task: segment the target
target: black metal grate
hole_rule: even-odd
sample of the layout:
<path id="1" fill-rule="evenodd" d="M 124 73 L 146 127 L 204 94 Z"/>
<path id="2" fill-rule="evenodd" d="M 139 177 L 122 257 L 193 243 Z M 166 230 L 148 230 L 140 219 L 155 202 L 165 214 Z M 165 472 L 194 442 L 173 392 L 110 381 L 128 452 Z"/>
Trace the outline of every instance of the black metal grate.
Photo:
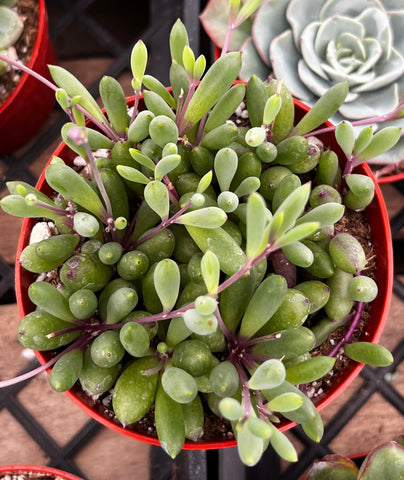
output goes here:
<path id="1" fill-rule="evenodd" d="M 111 0 L 47 0 L 50 22 L 50 34 L 59 59 L 98 57 L 107 57 L 113 59 L 104 74 L 118 76 L 125 72 L 130 49 L 139 36 L 146 42 L 151 53 L 149 72 L 167 84 L 168 51 L 164 50 L 171 27 L 176 18 L 181 17 L 190 35 L 191 45 L 196 52 L 201 51 L 211 60 L 211 46 L 201 30 L 198 17 L 204 3 L 197 0 L 116 0 L 113 18 L 109 18 Z M 174 478 L 181 480 L 246 480 L 250 479 L 297 480 L 314 458 L 331 452 L 330 443 L 355 416 L 374 394 L 378 393 L 395 408 L 404 420 L 404 398 L 388 379 L 404 360 L 404 339 L 394 350 L 395 364 L 385 369 L 365 368 L 361 374 L 363 385 L 335 415 L 326 425 L 324 437 L 320 444 L 316 444 L 307 439 L 300 427 L 293 429 L 291 434 L 302 446 L 299 463 L 285 467 L 274 452 L 269 449 L 257 467 L 245 468 L 241 463 L 235 449 L 212 451 L 183 451 L 174 462 L 158 447 L 151 447 L 150 478 L 154 480 L 164 480 Z M 50 458 L 49 465 L 86 477 L 73 460 L 75 454 L 103 427 L 93 420 L 88 421 L 66 445 L 59 447 L 56 442 L 24 407 L 16 396 L 29 382 L 25 382 L 0 391 L 0 411 L 5 408 L 20 423 L 33 439 Z M 38 137 L 29 150 L 17 156 L 12 154 L 3 159 L 8 169 L 0 181 L 0 192 L 8 180 L 19 179 L 35 185 L 36 179 L 29 166 L 59 137 L 60 129 L 65 120 L 64 114 L 54 110 L 52 124 Z M 14 302 L 13 282 L 14 268 L 0 256 L 0 303 L 5 304 Z M 397 238 L 404 225 L 404 208 L 391 222 L 393 237 Z M 400 256 L 402 251 L 400 239 L 395 242 L 396 273 L 404 273 Z M 404 284 L 396 277 L 394 287 L 394 293 L 404 300 Z M 96 95 L 99 78 L 88 89 Z M 37 361 L 32 361 L 27 367 L 27 371 L 37 366 Z M 396 184 L 398 193 L 404 193 L 404 185 Z"/>

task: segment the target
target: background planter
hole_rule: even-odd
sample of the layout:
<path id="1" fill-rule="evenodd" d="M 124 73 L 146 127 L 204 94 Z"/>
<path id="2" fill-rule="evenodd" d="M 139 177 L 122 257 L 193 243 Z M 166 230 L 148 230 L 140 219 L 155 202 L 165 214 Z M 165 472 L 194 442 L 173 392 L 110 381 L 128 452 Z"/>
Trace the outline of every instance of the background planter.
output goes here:
<path id="1" fill-rule="evenodd" d="M 51 476 L 53 475 L 55 479 L 72 480 L 82 480 L 82 479 L 72 474 L 50 467 L 45 466 L 29 465 L 6 465 L 4 466 L 0 466 L 0 475 L 9 473 L 14 474 L 24 474 L 30 472 L 40 473 L 45 474 Z M 53 478 L 52 476 L 48 478 Z"/>
<path id="2" fill-rule="evenodd" d="M 2 140 L 0 144 L 0 156 L 10 153 L 24 144 L 38 131 L 47 118 L 55 102 L 54 93 L 46 86 L 30 75 L 24 72 L 17 86 L 8 98 L 0 107 L 0 130 L 2 134 Z M 56 56 L 50 41 L 48 31 L 48 19 L 45 0 L 38 0 L 39 8 L 38 31 L 32 55 L 28 67 L 45 77 L 50 78 L 47 64 L 56 63 Z"/>
<path id="3" fill-rule="evenodd" d="M 376 264 L 376 281 L 379 286 L 379 293 L 371 306 L 371 314 L 362 337 L 366 341 L 377 342 L 381 336 L 387 316 L 391 299 L 393 275 L 392 264 L 392 247 L 388 214 L 379 186 L 375 185 L 375 199 L 366 210 L 366 218 L 372 230 L 372 242 L 377 253 Z M 65 394 L 84 411 L 102 424 L 115 431 L 132 438 L 154 445 L 159 445 L 158 439 L 148 434 L 126 428 L 115 422 L 113 417 L 104 414 L 105 408 L 102 404 L 95 404 L 91 398 L 84 394 L 80 387 L 75 386 L 72 390 Z M 16 259 L 16 291 L 19 310 L 21 318 L 34 309 L 28 297 L 27 292 L 28 287 L 33 280 L 33 275 L 22 268 L 18 261 L 23 248 L 27 245 L 32 227 L 36 221 L 35 219 L 25 219 L 19 241 Z M 316 406 L 320 410 L 329 404 L 347 388 L 359 373 L 364 365 L 351 362 L 324 393 L 316 397 L 315 402 Z M 236 446 L 235 439 L 227 440 L 220 439 L 207 442 L 194 443 L 189 441 L 184 444 L 184 449 L 214 449 Z M 76 155 L 62 142 L 53 154 L 64 159 L 70 165 Z M 319 136 L 327 146 L 340 152 L 333 134 Z M 309 108 L 300 102 L 295 100 L 296 117 L 297 121 Z M 45 181 L 44 172 L 36 185 L 40 190 L 48 194 L 52 191 Z M 51 358 L 52 352 L 36 352 L 36 356 L 42 364 Z M 367 165 L 363 165 L 354 171 L 370 176 L 374 180 L 373 176 Z M 280 426 L 282 431 L 289 429 L 295 425 L 291 422 L 284 421 Z M 341 155 L 341 162 L 345 161 Z"/>

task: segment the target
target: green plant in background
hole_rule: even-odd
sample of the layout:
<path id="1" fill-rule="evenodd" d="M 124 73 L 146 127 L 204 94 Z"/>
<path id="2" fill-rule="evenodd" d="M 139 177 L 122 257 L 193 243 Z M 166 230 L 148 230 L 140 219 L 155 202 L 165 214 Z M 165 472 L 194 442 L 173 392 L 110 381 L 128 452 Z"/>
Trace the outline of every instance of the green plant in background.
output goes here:
<path id="1" fill-rule="evenodd" d="M 336 137 L 348 160 L 342 172 L 336 154 L 315 137 L 316 129 L 338 109 L 348 94 L 348 82 L 339 83 L 329 90 L 299 122 L 294 121 L 294 101 L 284 85 L 275 80 L 264 82 L 253 76 L 247 84 L 235 82 L 241 67 L 241 53 L 228 52 L 207 69 L 204 56 L 194 57 L 183 24 L 178 20 L 171 31 L 170 92 L 156 78 L 145 74 L 148 52 L 142 40 L 134 46 L 131 57 L 134 95 L 133 107 L 128 111 L 124 93 L 115 78 L 103 77 L 99 87 L 105 114 L 82 84 L 63 67 L 49 67 L 56 86 L 47 81 L 70 120 L 62 129 L 62 138 L 78 156 L 71 166 L 54 156 L 44 175 L 55 194 L 49 197 L 19 180 L 7 184 L 10 194 L 0 201 L 4 212 L 39 219 L 19 260 L 24 268 L 38 276 L 27 291 L 36 309 L 21 320 L 17 335 L 23 346 L 36 350 L 57 350 L 57 356 L 28 376 L 53 365 L 49 378 L 53 390 L 66 391 L 78 381 L 87 393 L 98 396 L 113 390 L 112 404 L 116 417 L 125 426 L 138 422 L 153 406 L 157 434 L 163 448 L 173 458 L 180 452 L 186 438 L 197 442 L 203 435 L 205 410 L 231 421 L 242 461 L 249 466 L 257 463 L 269 443 L 285 459 L 296 462 L 297 454 L 287 437 L 276 428 L 280 415 L 300 424 L 311 439 L 320 441 L 323 427 L 319 413 L 304 392 L 304 385 L 324 376 L 334 366 L 336 354 L 342 347 L 351 359 L 379 366 L 391 365 L 392 356 L 384 347 L 366 342 L 351 343 L 351 334 L 360 321 L 363 305 L 377 296 L 377 285 L 366 273 L 367 259 L 360 242 L 350 233 L 339 233 L 335 227 L 347 209 L 362 210 L 373 200 L 374 185 L 366 176 L 353 173 L 354 166 L 392 147 L 399 139 L 400 129 L 388 126 L 375 134 L 367 127 L 357 137 L 347 121 L 336 126 Z M 340 325 L 348 326 L 347 333 L 328 357 L 311 354 Z M 27 375 L 0 383 L 3 387 L 24 379 Z M 143 90 L 145 109 L 138 108 Z M 49 238 L 37 233 L 37 228 L 46 230 Z M 95 127 L 84 124 L 87 116 Z"/>
<path id="2" fill-rule="evenodd" d="M 390 441 L 377 446 L 370 452 L 362 462 L 359 468 L 350 458 L 339 455 L 328 455 L 320 461 L 316 462 L 312 465 L 304 478 L 306 480 L 336 480 L 340 479 L 349 480 L 377 480 L 383 478 L 394 480 L 398 480 L 404 477 L 404 449 L 402 439 L 397 441 Z"/>
<path id="3" fill-rule="evenodd" d="M 15 42 L 19 39 L 23 29 L 23 22 L 17 14 L 12 8 L 17 2 L 17 0 L 0 0 L 0 53 L 6 55 L 10 55 L 9 48 L 13 46 Z M 0 75 L 7 71 L 7 62 L 0 61 Z"/>
<path id="4" fill-rule="evenodd" d="M 253 74 L 264 80 L 270 75 L 282 80 L 293 96 L 311 105 L 333 85 L 341 81 L 349 82 L 349 94 L 332 120 L 335 124 L 344 119 L 354 122 L 388 113 L 396 108 L 404 94 L 404 41 L 403 37 L 404 9 L 401 0 L 362 0 L 354 3 L 343 0 L 270 0 L 255 2 L 258 9 L 252 18 L 238 17 L 236 22 L 232 21 L 232 9 L 228 0 L 210 0 L 201 16 L 203 26 L 216 45 L 234 50 L 242 50 L 243 62 L 240 78 L 246 80 Z M 404 158 L 404 140 L 401 140 L 388 154 L 372 159 L 371 164 L 391 164 L 385 168 L 386 173 Z M 393 124 L 403 127 L 403 121 L 395 119 Z M 230 29 L 232 31 L 230 45 L 227 38 Z"/>

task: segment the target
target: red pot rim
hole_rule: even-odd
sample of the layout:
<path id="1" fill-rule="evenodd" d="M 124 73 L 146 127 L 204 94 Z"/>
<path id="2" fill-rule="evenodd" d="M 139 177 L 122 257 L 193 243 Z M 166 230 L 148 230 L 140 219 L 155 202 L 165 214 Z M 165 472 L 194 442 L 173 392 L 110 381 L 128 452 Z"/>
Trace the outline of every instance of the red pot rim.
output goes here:
<path id="1" fill-rule="evenodd" d="M 371 305 L 371 314 L 365 331 L 361 340 L 377 343 L 384 329 L 391 301 L 393 285 L 393 252 L 389 218 L 383 195 L 368 165 L 363 164 L 356 168 L 355 172 L 365 174 L 375 182 L 375 196 L 373 201 L 366 209 L 367 221 L 374 224 L 372 231 L 372 241 L 377 249 L 383 246 L 384 255 L 378 255 L 376 259 L 376 276 L 382 272 L 382 279 L 378 281 L 379 289 L 378 295 Z M 31 311 L 26 307 L 32 306 L 26 292 L 31 281 L 29 272 L 24 272 L 18 260 L 23 249 L 29 239 L 29 232 L 36 220 L 24 218 L 17 249 L 15 278 L 17 302 L 21 318 Z M 119 433 L 152 445 L 161 445 L 157 438 L 129 430 L 102 415 L 91 406 L 83 401 L 73 390 L 64 393 L 86 413 L 105 426 Z M 320 411 L 334 401 L 354 380 L 365 365 L 352 361 L 335 380 L 327 395 L 318 396 L 314 401 L 316 408 Z M 237 445 L 235 438 L 225 440 L 194 442 L 186 440 L 183 449 L 188 450 L 201 450 L 233 447 Z M 62 142 L 50 158 L 49 163 L 53 156 L 63 157 L 64 150 L 69 150 L 70 160 L 76 155 Z M 47 164 L 40 177 L 36 186 L 47 194 L 52 191 L 46 183 L 44 173 Z M 327 136 L 326 145 L 342 154 L 333 134 Z M 283 421 L 279 427 L 280 431 L 285 431 L 297 425 L 290 421 Z M 309 111 L 309 107 L 295 98 L 295 108 L 303 112 Z M 34 352 L 42 365 L 47 361 L 46 352 Z M 128 104 L 134 98 L 128 98 Z M 321 134 L 320 139 L 325 137 Z"/>
<path id="2" fill-rule="evenodd" d="M 28 66 L 31 69 L 35 70 L 35 66 L 40 52 L 40 46 L 42 39 L 45 34 L 47 35 L 48 22 L 47 17 L 47 12 L 45 4 L 45 0 L 38 0 L 39 7 L 38 20 L 38 29 L 33 51 Z M 12 103 L 19 93 L 24 87 L 30 76 L 27 72 L 23 72 L 23 73 L 19 82 L 12 93 L 7 99 L 0 107 L 0 114 L 9 107 L 10 104 Z"/>
<path id="3" fill-rule="evenodd" d="M 386 184 L 393 183 L 404 180 L 404 173 L 399 173 L 401 174 L 389 175 L 378 177 L 376 177 L 376 182 L 379 184 Z"/>
<path id="4" fill-rule="evenodd" d="M 0 473 L 9 473 L 7 472 L 16 473 L 20 473 L 31 472 L 48 474 L 60 477 L 66 480 L 82 480 L 81 478 L 74 475 L 70 473 L 56 469 L 52 467 L 35 465 L 19 464 L 14 464 L 10 465 L 6 465 L 0 466 Z"/>

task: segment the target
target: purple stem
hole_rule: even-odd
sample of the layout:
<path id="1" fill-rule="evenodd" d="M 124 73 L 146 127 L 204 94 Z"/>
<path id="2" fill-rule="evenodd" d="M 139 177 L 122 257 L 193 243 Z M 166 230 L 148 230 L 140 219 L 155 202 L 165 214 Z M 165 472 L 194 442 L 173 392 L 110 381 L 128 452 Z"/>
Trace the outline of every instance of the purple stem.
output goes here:
<path id="1" fill-rule="evenodd" d="M 85 335 L 87 336 L 82 336 L 60 353 L 54 357 L 44 364 L 30 371 L 18 376 L 8 380 L 0 381 L 0 389 L 6 387 L 22 382 L 46 370 L 53 365 L 65 354 L 74 349 L 81 349 L 85 347 L 91 339 L 91 335 Z"/>
<path id="2" fill-rule="evenodd" d="M 363 312 L 364 303 L 362 302 L 358 302 L 358 307 L 352 322 L 346 334 L 345 335 L 329 354 L 330 357 L 334 357 L 342 346 L 349 342 L 350 339 L 361 318 L 362 310 Z"/>
<path id="3" fill-rule="evenodd" d="M 171 217 L 163 221 L 156 227 L 152 230 L 137 240 L 134 246 L 135 248 L 139 245 L 147 240 L 162 230 L 175 222 L 192 204 L 192 202 L 189 202 Z"/>

